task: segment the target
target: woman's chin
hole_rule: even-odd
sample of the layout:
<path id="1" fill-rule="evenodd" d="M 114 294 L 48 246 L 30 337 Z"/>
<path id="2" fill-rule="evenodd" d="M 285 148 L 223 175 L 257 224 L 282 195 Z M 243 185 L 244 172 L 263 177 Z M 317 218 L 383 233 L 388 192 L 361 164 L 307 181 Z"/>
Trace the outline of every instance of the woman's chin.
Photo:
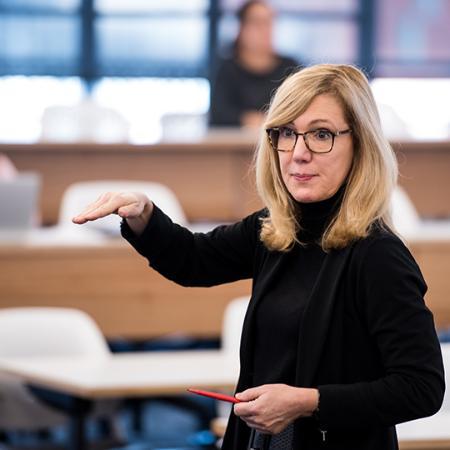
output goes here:
<path id="1" fill-rule="evenodd" d="M 320 201 L 320 196 L 316 194 L 318 193 L 311 192 L 308 190 L 302 190 L 301 192 L 297 191 L 298 192 L 291 193 L 292 196 L 297 202 L 302 203 L 311 203 L 315 202 Z"/>

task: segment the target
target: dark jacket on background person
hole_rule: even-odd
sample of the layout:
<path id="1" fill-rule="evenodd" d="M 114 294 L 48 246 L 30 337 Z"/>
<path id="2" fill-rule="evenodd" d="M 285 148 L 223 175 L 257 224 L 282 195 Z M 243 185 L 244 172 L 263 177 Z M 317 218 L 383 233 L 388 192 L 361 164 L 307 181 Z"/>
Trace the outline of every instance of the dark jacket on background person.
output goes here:
<path id="1" fill-rule="evenodd" d="M 299 327 L 294 385 L 300 387 L 316 387 L 320 393 L 319 412 L 313 417 L 295 421 L 294 448 L 304 450 L 393 450 L 398 448 L 395 424 L 434 414 L 440 408 L 445 387 L 441 353 L 431 314 L 423 301 L 426 285 L 415 261 L 403 243 L 393 233 L 376 226 L 370 235 L 341 250 L 332 250 L 325 255 Z M 135 237 L 125 222 L 122 226 L 122 233 L 138 252 L 148 259 L 152 267 L 166 277 L 184 286 L 211 286 L 247 278 L 253 278 L 252 295 L 243 328 L 240 354 L 241 370 L 237 387 L 238 392 L 254 386 L 255 323 L 258 306 L 267 291 L 276 283 L 287 288 L 286 295 L 290 295 L 299 269 L 293 267 L 292 252 L 302 252 L 303 247 L 298 244 L 289 252 L 269 251 L 259 239 L 260 219 L 267 214 L 266 210 L 259 211 L 232 225 L 219 227 L 207 234 L 193 233 L 175 224 L 156 206 L 145 232 L 139 237 Z M 250 431 L 246 424 L 232 413 L 222 448 L 228 450 L 242 450 L 247 448 Z"/>
<path id="2" fill-rule="evenodd" d="M 223 60 L 219 66 L 217 74 L 212 85 L 210 117 L 210 125 L 217 126 L 239 127 L 241 125 L 240 118 L 245 111 L 262 111 L 268 104 L 273 93 L 289 74 L 299 68 L 297 63 L 291 58 L 279 56 L 278 63 L 271 71 L 263 73 L 257 73 L 249 71 L 233 58 Z"/>

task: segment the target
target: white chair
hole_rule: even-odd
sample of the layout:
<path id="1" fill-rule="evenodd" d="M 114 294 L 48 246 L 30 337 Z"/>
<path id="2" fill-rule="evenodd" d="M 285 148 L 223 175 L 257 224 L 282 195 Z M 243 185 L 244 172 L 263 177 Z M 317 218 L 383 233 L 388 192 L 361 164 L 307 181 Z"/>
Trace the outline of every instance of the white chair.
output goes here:
<path id="1" fill-rule="evenodd" d="M 61 356 L 79 356 L 83 355 L 97 359 L 108 358 L 110 353 L 105 340 L 97 325 L 88 315 L 81 311 L 67 308 L 24 307 L 0 309 L 0 358 L 6 357 Z M 38 400 L 18 378 L 0 372 L 0 430 L 5 431 L 25 430 L 32 431 L 49 428 L 68 423 L 67 415 Z M 114 419 L 119 403 L 115 400 L 102 400 L 94 403 L 90 417 L 111 419 L 114 433 L 120 434 Z"/>
<path id="2" fill-rule="evenodd" d="M 381 123 L 384 135 L 390 140 L 403 140 L 405 141 L 413 139 L 410 131 L 407 124 L 394 108 L 387 104 L 379 103 L 377 104 Z"/>
<path id="3" fill-rule="evenodd" d="M 111 108 L 105 107 L 98 104 L 90 99 L 85 99 L 78 104 L 73 106 L 56 105 L 47 107 L 44 112 L 41 120 L 42 130 L 40 140 L 50 142 L 100 142 L 105 143 L 128 142 L 130 125 L 121 113 Z"/>
<path id="4" fill-rule="evenodd" d="M 422 441 L 427 441 L 431 449 L 432 445 L 428 442 L 433 440 L 440 441 L 450 441 L 450 431 L 449 427 L 450 421 L 450 393 L 447 389 L 444 395 L 443 405 L 438 413 L 432 416 L 400 424 L 396 427 L 398 435 L 400 441 L 417 441 L 417 445 Z M 444 364 L 446 386 L 450 386 L 450 343 L 442 343 L 441 347 Z M 418 446 L 413 448 L 419 448 L 419 444 Z"/>
<path id="5" fill-rule="evenodd" d="M 393 192 L 391 200 L 391 212 L 394 225 L 397 231 L 406 238 L 417 235 L 421 220 L 414 205 L 404 189 L 397 185 Z"/>
<path id="6" fill-rule="evenodd" d="M 249 296 L 242 296 L 229 302 L 225 310 L 222 325 L 222 350 L 227 356 L 227 357 L 239 359 L 240 340 L 241 340 L 242 329 L 245 316 L 249 303 Z"/>
<path id="7" fill-rule="evenodd" d="M 207 134 L 207 118 L 206 114 L 186 113 L 167 113 L 162 116 L 160 120 L 162 134 L 161 141 L 178 142 L 182 142 L 188 140 L 202 139 Z"/>
<path id="8" fill-rule="evenodd" d="M 446 240 L 450 239 L 450 220 L 425 220 L 421 219 L 413 203 L 403 188 L 397 185 L 392 195 L 391 202 L 391 210 L 393 223 L 395 228 L 407 241 L 412 240 L 428 241 L 435 240 Z"/>
<path id="9" fill-rule="evenodd" d="M 239 360 L 240 343 L 244 319 L 249 303 L 250 296 L 242 296 L 229 302 L 225 310 L 222 323 L 222 337 L 221 350 L 224 354 L 224 357 L 234 362 Z M 217 413 L 217 417 L 212 421 L 211 426 L 213 433 L 219 437 L 222 437 L 224 429 L 225 430 L 231 408 L 230 404 L 220 401 L 216 403 Z"/>
<path id="10" fill-rule="evenodd" d="M 102 194 L 106 192 L 122 192 L 127 191 L 144 193 L 175 222 L 181 225 L 187 225 L 187 220 L 183 210 L 175 194 L 166 186 L 162 184 L 154 182 L 125 180 L 108 180 L 104 181 L 94 181 L 78 182 L 71 185 L 67 188 L 63 195 L 58 222 L 59 226 L 72 230 L 76 229 L 81 232 L 84 230 L 95 230 L 114 235 L 120 235 L 120 217 L 113 215 L 91 222 L 87 223 L 81 226 L 72 224 L 72 218 L 83 210 L 88 205 L 93 202 Z"/>

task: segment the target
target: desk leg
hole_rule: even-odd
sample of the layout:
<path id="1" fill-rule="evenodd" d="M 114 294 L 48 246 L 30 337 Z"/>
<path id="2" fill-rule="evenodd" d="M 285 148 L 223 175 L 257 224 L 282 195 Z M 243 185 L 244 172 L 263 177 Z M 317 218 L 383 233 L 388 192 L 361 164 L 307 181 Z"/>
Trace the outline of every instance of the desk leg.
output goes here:
<path id="1" fill-rule="evenodd" d="M 77 398 L 75 407 L 71 414 L 70 433 L 70 437 L 69 450 L 87 450 L 87 442 L 85 426 L 86 422 L 86 417 L 91 405 L 89 401 L 82 399 Z"/>
<path id="2" fill-rule="evenodd" d="M 69 449 L 72 450 L 85 450 L 85 444 L 86 440 L 84 427 L 85 423 L 84 417 L 77 416 L 73 416 L 71 420 L 70 440 Z"/>
<path id="3" fill-rule="evenodd" d="M 93 405 L 92 401 L 49 389 L 30 385 L 28 387 L 33 394 L 41 401 L 50 406 L 69 415 L 70 419 L 69 442 L 67 447 L 71 450 L 86 450 L 87 446 L 87 440 L 85 434 L 85 426 L 86 418 L 90 411 Z"/>

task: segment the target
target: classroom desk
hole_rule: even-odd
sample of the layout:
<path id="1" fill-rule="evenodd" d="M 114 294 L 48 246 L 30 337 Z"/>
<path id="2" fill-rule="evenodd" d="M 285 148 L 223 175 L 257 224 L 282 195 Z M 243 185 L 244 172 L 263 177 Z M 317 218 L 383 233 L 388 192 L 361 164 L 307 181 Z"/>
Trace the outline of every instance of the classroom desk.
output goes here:
<path id="1" fill-rule="evenodd" d="M 62 357 L 0 358 L 0 370 L 18 377 L 28 384 L 71 395 L 79 402 L 79 406 L 73 411 L 71 419 L 73 433 L 71 437 L 70 448 L 74 450 L 85 450 L 85 419 L 88 408 L 85 404 L 92 400 L 110 398 L 148 397 L 154 395 L 164 395 L 185 394 L 188 387 L 197 387 L 228 392 L 233 391 L 238 377 L 239 369 L 238 360 L 219 350 L 206 351 L 166 352 L 162 353 L 156 352 L 112 354 L 104 359 L 85 357 Z"/>
<path id="2" fill-rule="evenodd" d="M 167 185 L 175 192 L 191 222 L 204 220 L 217 221 L 234 221 L 258 209 L 261 205 L 256 193 L 251 166 L 257 138 L 254 134 L 235 130 L 222 131 L 212 130 L 203 139 L 187 142 L 163 142 L 151 145 L 81 143 L 77 144 L 41 143 L 31 144 L 0 144 L 0 152 L 8 155 L 19 170 L 36 171 L 42 175 L 41 211 L 44 226 L 56 223 L 63 191 L 73 182 L 88 180 L 123 179 L 156 181 Z M 399 181 L 411 198 L 420 215 L 430 217 L 450 217 L 450 141 L 432 142 L 393 142 L 399 163 L 400 175 Z"/>
<path id="3" fill-rule="evenodd" d="M 19 377 L 27 384 L 38 386 L 72 395 L 82 404 L 91 400 L 109 398 L 124 398 L 184 394 L 188 387 L 199 387 L 207 389 L 228 392 L 233 391 L 238 376 L 239 366 L 238 361 L 219 350 L 206 351 L 176 352 L 163 353 L 154 352 L 123 354 L 113 354 L 101 360 L 83 357 L 69 357 L 0 358 L 0 370 Z M 441 438 L 420 438 L 420 434 L 413 439 L 411 435 L 418 434 L 415 425 L 411 422 L 412 431 L 407 428 L 408 424 L 400 424 L 399 434 L 401 450 L 450 450 L 450 439 L 446 438 L 447 420 L 442 421 Z M 85 408 L 81 407 L 75 410 L 71 419 L 73 432 L 69 446 L 73 450 L 85 450 Z M 213 430 L 219 437 L 225 431 L 226 418 L 214 421 Z M 425 422 L 421 428 L 424 436 L 430 434 Z M 439 417 L 424 419 L 435 422 Z"/>
<path id="4" fill-rule="evenodd" d="M 95 319 L 104 334 L 109 338 L 147 339 L 172 334 L 185 334 L 195 337 L 218 337 L 221 333 L 223 312 L 228 302 L 234 298 L 251 293 L 251 280 L 246 280 L 208 288 L 185 288 L 165 279 L 147 265 L 146 260 L 139 255 L 126 243 L 120 240 L 107 240 L 94 245 L 0 245 L 0 308 L 23 306 L 50 306 L 73 307 L 84 310 Z M 449 275 L 450 241 L 438 241 L 420 242 L 410 243 L 410 248 L 420 267 L 429 286 L 426 301 L 433 313 L 438 327 L 450 327 L 450 279 Z"/>

